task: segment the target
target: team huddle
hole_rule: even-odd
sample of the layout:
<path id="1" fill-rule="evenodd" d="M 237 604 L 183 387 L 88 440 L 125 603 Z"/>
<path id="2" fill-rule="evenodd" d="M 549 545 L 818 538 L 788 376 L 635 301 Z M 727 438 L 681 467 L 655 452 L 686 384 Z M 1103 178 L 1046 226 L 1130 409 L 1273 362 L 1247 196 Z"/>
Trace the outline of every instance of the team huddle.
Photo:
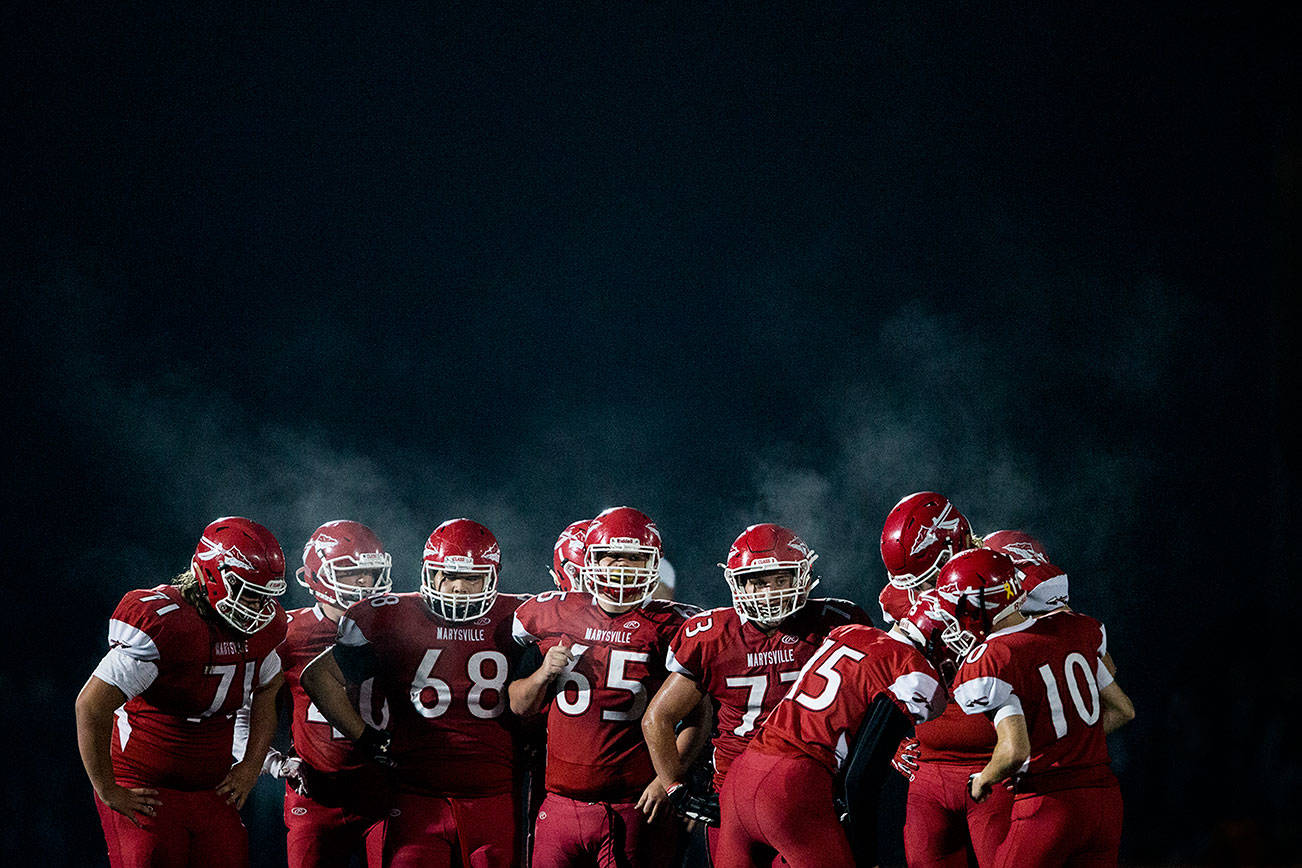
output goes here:
<path id="1" fill-rule="evenodd" d="M 283 780 L 289 866 L 619 866 L 665 868 L 682 863 L 690 829 L 703 827 L 714 866 L 847 866 L 876 864 L 877 799 L 892 768 L 910 780 L 903 840 L 909 866 L 1116 864 L 1122 817 L 1120 789 L 1110 768 L 1105 736 L 1135 716 L 1117 681 L 1101 623 L 1068 607 L 1067 578 L 1028 534 L 1004 530 L 978 537 L 947 497 L 924 491 L 900 500 L 885 521 L 880 548 L 888 579 L 878 598 L 885 631 L 852 601 L 814 597 L 816 553 L 795 532 L 775 524 L 752 524 L 735 539 L 721 568 L 734 604 L 706 611 L 663 598 L 661 534 L 648 515 L 620 506 L 566 527 L 554 546 L 551 590 L 536 594 L 499 593 L 500 546 L 489 528 L 464 518 L 442 522 L 425 542 L 418 592 L 393 593 L 391 558 L 375 531 L 355 521 L 329 521 L 307 540 L 297 578 L 317 602 L 286 612 L 276 600 L 287 588 L 283 550 L 268 529 L 244 517 L 219 518 L 204 530 L 189 567 L 169 584 L 127 592 L 109 620 L 109 649 L 76 700 L 77 735 L 113 866 L 248 866 L 248 834 L 238 813 L 262 773 Z M 291 707 L 288 747 L 277 750 L 278 698 Z"/>

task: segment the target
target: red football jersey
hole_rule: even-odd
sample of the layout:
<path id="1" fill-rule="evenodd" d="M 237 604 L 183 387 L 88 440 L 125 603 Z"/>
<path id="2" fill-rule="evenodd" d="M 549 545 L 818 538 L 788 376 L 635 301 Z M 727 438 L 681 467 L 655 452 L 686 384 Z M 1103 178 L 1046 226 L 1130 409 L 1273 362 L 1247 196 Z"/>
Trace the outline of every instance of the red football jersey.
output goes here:
<path id="1" fill-rule="evenodd" d="M 905 637 L 862 624 L 834 629 L 816 653 L 806 662 L 794 684 L 765 720 L 751 744 L 753 749 L 778 755 L 807 754 L 835 773 L 844 760 L 872 701 L 881 694 L 889 697 L 917 724 L 937 717 L 948 701 L 942 680 L 921 652 Z"/>
<path id="2" fill-rule="evenodd" d="M 775 706 L 831 630 L 852 623 L 869 624 L 868 614 L 851 601 L 815 598 L 767 634 L 749 622 L 743 622 L 733 607 L 716 608 L 693 617 L 683 624 L 670 644 L 667 668 L 694 681 L 712 698 L 716 707 L 716 730 L 713 737 L 714 785 L 720 792 L 726 772 L 753 736 L 761 719 Z"/>
<path id="3" fill-rule="evenodd" d="M 295 753 L 319 771 L 333 772 L 368 766 L 368 760 L 356 751 L 351 740 L 332 727 L 301 686 L 300 679 L 303 668 L 337 640 L 337 625 L 326 617 L 319 606 L 288 611 L 289 622 L 285 639 L 278 650 L 284 669 L 285 680 L 292 699 L 291 730 Z M 349 685 L 349 694 L 365 722 L 377 728 L 388 728 L 389 711 L 386 701 L 375 689 L 375 678 L 370 678 L 358 687 Z"/>
<path id="4" fill-rule="evenodd" d="M 584 801 L 626 802 L 636 800 L 655 776 L 639 723 L 650 698 L 666 678 L 665 660 L 669 642 L 683 623 L 700 609 L 664 600 L 651 600 L 628 612 L 612 616 L 601 609 L 589 593 L 555 591 L 541 594 L 520 606 L 515 615 L 515 639 L 522 645 L 536 643 L 542 653 L 563 642 L 576 657 L 569 669 L 556 680 L 548 711 L 546 790 Z"/>
<path id="5" fill-rule="evenodd" d="M 940 717 L 916 726 L 915 733 L 920 745 L 920 759 L 924 762 L 935 762 L 983 765 L 989 760 L 996 742 L 996 734 L 993 726 L 987 718 L 981 715 L 969 715 L 955 702 L 949 702 Z"/>
<path id="6" fill-rule="evenodd" d="M 884 622 L 889 626 L 903 618 L 910 610 L 914 604 L 914 598 L 909 590 L 899 588 L 888 583 L 879 594 L 878 601 Z"/>
<path id="7" fill-rule="evenodd" d="M 117 710 L 111 750 L 116 782 L 125 787 L 162 787 L 192 791 L 214 788 L 231 768 L 235 713 L 251 699 L 253 689 L 274 679 L 282 669 L 276 649 L 286 633 L 286 615 L 278 606 L 274 621 L 249 637 L 233 630 L 217 619 L 205 620 L 173 585 L 128 591 L 116 608 L 109 623 L 109 652 L 93 674 L 124 691 L 129 701 Z"/>
<path id="8" fill-rule="evenodd" d="M 512 614 L 526 597 L 500 593 L 488 613 L 472 622 L 449 622 L 432 613 L 418 592 L 372 597 L 353 605 L 339 621 L 338 644 L 354 650 L 370 644 L 374 654 L 374 678 L 377 691 L 391 700 L 392 755 L 396 763 L 396 786 L 402 791 L 426 795 L 469 798 L 507 793 L 512 787 L 514 747 L 506 686 L 518 650 L 511 638 Z"/>
<path id="9" fill-rule="evenodd" d="M 1057 611 L 993 633 L 970 653 L 959 670 L 954 687 L 955 700 L 968 714 L 988 714 L 996 724 L 1008 715 L 1023 714 L 1032 747 L 1019 792 L 1044 792 L 1072 787 L 1110 785 L 1114 779 L 1109 768 L 1109 757 L 1101 721 L 1102 705 L 1098 691 L 1113 681 L 1102 660 L 1107 648 L 1104 626 L 1091 617 L 1071 611 Z"/>

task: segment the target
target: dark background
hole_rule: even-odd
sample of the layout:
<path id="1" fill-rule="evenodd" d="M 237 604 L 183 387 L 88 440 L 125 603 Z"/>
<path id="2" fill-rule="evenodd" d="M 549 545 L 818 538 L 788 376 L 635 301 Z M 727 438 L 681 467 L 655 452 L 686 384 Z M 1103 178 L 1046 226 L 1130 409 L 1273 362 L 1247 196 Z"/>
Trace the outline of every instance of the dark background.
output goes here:
<path id="1" fill-rule="evenodd" d="M 399 8 L 47 3 L 3 13 L 7 163 L 4 349 L 10 443 L 2 545 L 8 620 L 0 678 L 11 730 L 3 790 L 3 851 L 52 865 L 102 862 L 103 842 L 75 745 L 71 701 L 104 650 L 106 619 L 126 589 L 160 583 L 185 567 L 201 528 L 217 515 L 246 514 L 274 530 L 292 563 L 318 524 L 342 516 L 370 523 L 391 546 L 399 590 L 415 589 L 422 540 L 440 520 L 465 514 L 492 527 L 504 546 L 503 589 L 544 590 L 552 540 L 568 522 L 626 502 L 658 519 L 685 602 L 726 604 L 718 562 L 745 525 L 769 519 L 791 525 L 820 552 L 821 592 L 871 604 L 884 579 L 876 543 L 889 506 L 920 488 L 945 491 L 982 532 L 1009 527 L 1034 532 L 1072 576 L 1073 606 L 1101 618 L 1139 718 L 1109 741 L 1127 800 L 1123 860 L 1132 864 L 1256 864 L 1302 860 L 1293 813 L 1300 782 L 1293 652 L 1299 610 L 1296 463 L 1282 415 L 1296 400 L 1297 165 L 1297 13 L 1195 4 L 993 9 L 974 3 L 798 6 L 664 3 L 510 3 L 492 10 Z M 274 851 L 279 805 L 263 785 L 249 813 L 256 853 Z"/>

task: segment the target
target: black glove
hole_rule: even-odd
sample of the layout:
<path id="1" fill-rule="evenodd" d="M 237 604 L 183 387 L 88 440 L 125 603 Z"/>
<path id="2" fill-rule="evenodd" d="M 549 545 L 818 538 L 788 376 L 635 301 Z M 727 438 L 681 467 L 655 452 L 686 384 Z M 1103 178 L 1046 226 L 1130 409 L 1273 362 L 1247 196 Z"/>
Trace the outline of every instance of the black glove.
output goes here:
<path id="1" fill-rule="evenodd" d="M 696 793 L 686 785 L 679 784 L 667 793 L 671 805 L 676 812 L 685 818 L 716 827 L 720 825 L 720 811 L 718 794 L 711 789 L 707 794 Z"/>
<path id="2" fill-rule="evenodd" d="M 356 747 L 370 760 L 386 768 L 394 768 L 396 763 L 390 754 L 392 736 L 389 731 L 367 725 L 362 733 L 355 741 Z"/>

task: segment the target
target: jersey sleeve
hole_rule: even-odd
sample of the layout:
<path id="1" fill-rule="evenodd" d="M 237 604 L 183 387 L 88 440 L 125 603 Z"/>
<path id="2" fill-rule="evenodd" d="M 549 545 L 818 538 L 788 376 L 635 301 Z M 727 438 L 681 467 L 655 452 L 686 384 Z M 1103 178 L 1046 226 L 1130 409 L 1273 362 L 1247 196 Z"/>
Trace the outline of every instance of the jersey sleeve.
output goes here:
<path id="1" fill-rule="evenodd" d="M 945 688 L 938 678 L 927 672 L 913 670 L 900 675 L 890 686 L 890 691 L 912 719 L 915 725 L 934 719 L 942 714 L 948 702 L 948 698 Z"/>
<path id="2" fill-rule="evenodd" d="M 94 671 L 95 676 L 119 689 L 130 699 L 144 692 L 158 676 L 158 665 L 161 655 L 157 637 L 162 633 L 161 615 L 148 607 L 142 599 L 140 592 L 132 592 L 122 599 L 109 621 L 108 634 L 109 651 L 101 660 Z M 175 604 L 168 603 L 173 609 Z"/>
<path id="3" fill-rule="evenodd" d="M 269 683 L 278 675 L 283 671 L 283 664 L 278 652 L 279 651 L 273 650 L 263 659 L 258 669 L 257 686 L 262 687 Z"/>
<path id="4" fill-rule="evenodd" d="M 705 675 L 704 656 L 702 652 L 703 635 L 709 632 L 712 622 L 709 617 L 696 616 L 683 623 L 670 641 L 666 657 L 666 669 L 670 672 L 676 673 L 700 684 Z"/>
<path id="5" fill-rule="evenodd" d="M 535 645 L 539 642 L 539 636 L 530 629 L 533 625 L 530 611 L 525 611 L 525 607 L 523 606 L 512 615 L 512 637 L 516 643 L 522 646 Z"/>
<path id="6" fill-rule="evenodd" d="M 1098 649 L 1098 658 L 1096 662 L 1096 680 L 1097 686 L 1100 690 L 1106 688 L 1114 682 L 1115 678 L 1104 663 L 1104 658 L 1107 654 L 1107 638 L 1106 627 L 1099 622 L 1100 642 Z"/>
<path id="7" fill-rule="evenodd" d="M 1006 717 L 1024 714 L 1020 699 L 1013 690 L 1012 684 L 1001 676 L 1001 660 L 1008 655 L 1003 646 L 996 648 L 991 644 L 977 647 L 987 649 L 973 660 L 976 650 L 960 668 L 953 691 L 954 699 L 966 714 L 993 713 L 992 721 L 997 724 Z"/>

